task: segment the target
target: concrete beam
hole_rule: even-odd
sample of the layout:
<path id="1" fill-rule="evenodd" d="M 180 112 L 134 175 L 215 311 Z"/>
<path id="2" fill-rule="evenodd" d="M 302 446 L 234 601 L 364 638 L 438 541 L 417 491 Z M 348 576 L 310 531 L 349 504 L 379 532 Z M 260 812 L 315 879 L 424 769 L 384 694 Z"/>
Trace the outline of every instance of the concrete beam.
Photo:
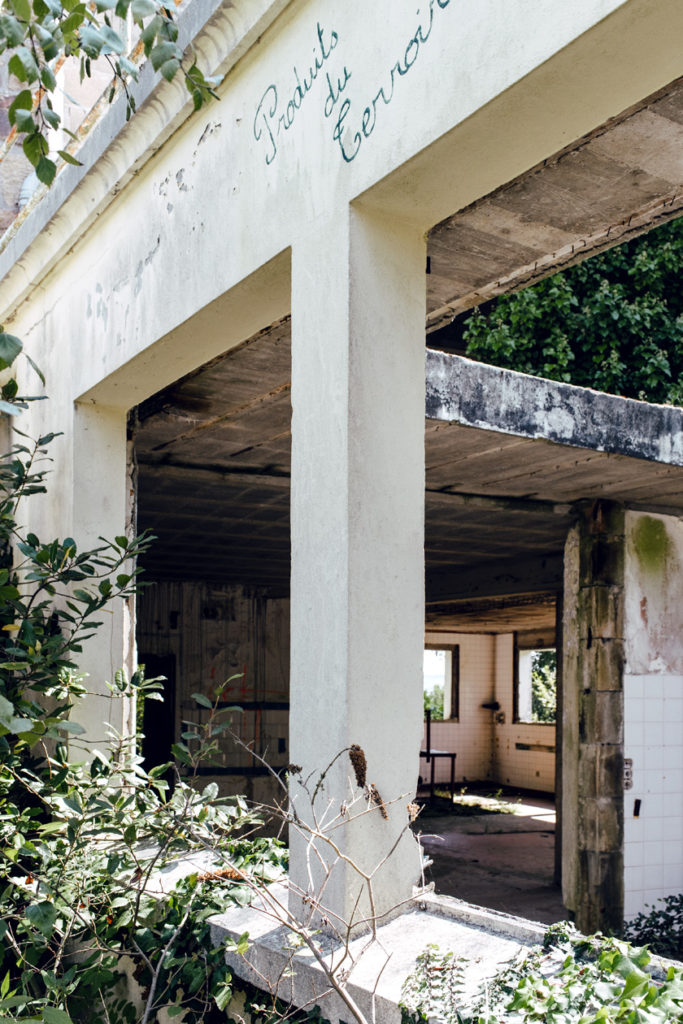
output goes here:
<path id="1" fill-rule="evenodd" d="M 500 597 L 511 595 L 536 594 L 561 591 L 563 579 L 563 559 L 561 554 L 550 553 L 546 555 L 528 556 L 462 570 L 452 568 L 428 571 L 426 583 L 426 604 L 430 608 L 477 598 Z"/>
<path id="2" fill-rule="evenodd" d="M 683 409 L 637 401 L 478 363 L 465 358 L 427 349 L 426 365 L 426 416 L 430 418 L 532 439 L 541 438 L 565 445 L 602 452 L 607 452 L 683 466 Z"/>

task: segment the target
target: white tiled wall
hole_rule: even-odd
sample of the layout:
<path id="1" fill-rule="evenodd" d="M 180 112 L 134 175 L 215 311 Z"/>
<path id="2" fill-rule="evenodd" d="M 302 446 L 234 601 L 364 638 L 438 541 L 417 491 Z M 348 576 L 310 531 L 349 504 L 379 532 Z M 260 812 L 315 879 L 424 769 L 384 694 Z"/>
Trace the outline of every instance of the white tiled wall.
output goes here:
<path id="1" fill-rule="evenodd" d="M 625 918 L 630 918 L 654 903 L 658 898 L 683 891 L 683 675 L 630 675 L 624 677 L 624 753 L 633 763 L 633 786 L 624 792 L 625 826 L 624 860 L 625 868 Z M 640 800 L 639 815 L 635 816 L 636 800 Z"/>
<path id="2" fill-rule="evenodd" d="M 514 644 L 512 635 L 429 633 L 428 643 L 460 644 L 460 716 L 458 722 L 437 722 L 432 724 L 431 741 L 433 749 L 456 751 L 456 781 L 490 780 L 494 783 L 553 792 L 555 780 L 555 758 L 553 753 L 517 749 L 516 743 L 555 746 L 555 727 L 513 723 L 513 667 Z M 447 759 L 435 761 L 435 779 L 442 782 L 449 779 L 450 765 Z M 493 700 L 498 701 L 505 716 L 505 723 L 497 723 L 493 712 L 480 706 Z M 423 760 L 420 768 L 423 776 L 430 770 Z"/>

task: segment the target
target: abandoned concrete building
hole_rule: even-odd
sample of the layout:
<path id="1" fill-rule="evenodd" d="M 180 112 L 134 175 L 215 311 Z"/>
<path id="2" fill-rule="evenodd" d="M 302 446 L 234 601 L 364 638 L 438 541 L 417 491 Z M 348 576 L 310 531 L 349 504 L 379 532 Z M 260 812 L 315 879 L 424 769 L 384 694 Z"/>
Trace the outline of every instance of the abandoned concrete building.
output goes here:
<path id="1" fill-rule="evenodd" d="M 425 644 L 454 652 L 448 720 L 434 724 L 433 745 L 456 753 L 456 779 L 483 779 L 557 793 L 557 860 L 565 907 L 585 930 L 608 927 L 683 886 L 683 412 L 477 365 L 452 352 L 448 325 L 458 313 L 679 215 L 683 204 L 683 8 L 674 0 L 534 0 L 430 0 L 419 5 L 302 0 L 194 0 L 178 14 L 182 37 L 212 73 L 226 74 L 218 102 L 193 117 L 181 85 L 141 73 L 135 117 L 127 124 L 119 97 L 81 142 L 82 167 L 64 166 L 50 192 L 32 203 L 1 241 L 1 316 L 47 371 L 50 401 L 30 409 L 30 430 L 59 430 L 54 490 L 31 525 L 89 540 L 136 526 L 158 535 L 144 566 L 154 586 L 116 616 L 84 656 L 95 687 L 137 658 L 168 677 L 165 710 L 147 730 L 147 754 L 162 759 L 185 722 L 202 714 L 190 695 L 230 679 L 224 699 L 240 708 L 241 737 L 278 769 L 293 761 L 312 771 L 355 742 L 365 750 L 377 788 L 386 798 L 415 794 L 423 725 L 421 661 Z M 560 689 L 556 725 L 525 722 L 514 683 L 519 651 L 556 647 Z M 365 818 L 347 836 L 348 848 L 367 865 L 376 862 L 405 825 L 405 801 L 397 801 L 385 821 Z M 205 768 L 225 788 L 259 799 L 268 783 L 261 764 L 226 740 L 219 765 Z M 418 845 L 406 835 L 383 869 L 380 914 L 409 897 L 420 870 Z M 341 865 L 327 895 L 342 918 L 356 897 Z M 109 704 L 92 696 L 79 717 L 98 740 Z M 293 847 L 290 876 L 306 888 L 306 865 Z M 326 780 L 331 793 L 345 791 L 345 768 Z M 115 725 L 133 728 L 131 709 Z"/>

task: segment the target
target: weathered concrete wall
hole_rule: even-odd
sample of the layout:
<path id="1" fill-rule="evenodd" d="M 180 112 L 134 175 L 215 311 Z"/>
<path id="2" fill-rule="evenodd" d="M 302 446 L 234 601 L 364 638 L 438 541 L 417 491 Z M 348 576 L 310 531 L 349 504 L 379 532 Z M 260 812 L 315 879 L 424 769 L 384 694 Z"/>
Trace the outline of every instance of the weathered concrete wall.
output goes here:
<path id="1" fill-rule="evenodd" d="M 144 591 L 138 606 L 137 644 L 139 652 L 176 657 L 175 742 L 186 724 L 206 721 L 209 712 L 199 708 L 191 694 L 199 692 L 214 700 L 216 689 L 229 679 L 222 699 L 229 704 L 247 703 L 244 713 L 230 713 L 231 727 L 243 743 L 253 744 L 253 749 L 275 769 L 288 764 L 289 640 L 289 602 L 237 587 L 186 582 L 154 584 Z M 253 759 L 225 733 L 220 738 L 219 764 L 215 776 L 208 767 L 202 770 L 201 783 L 214 779 L 224 793 L 244 793 L 249 799 L 262 800 L 273 796 L 273 783 L 266 777 L 239 775 L 239 766 L 254 767 Z M 150 704 L 149 728 L 153 728 L 155 704 Z"/>
<path id="2" fill-rule="evenodd" d="M 683 522 L 674 517 L 628 512 L 626 516 L 625 608 L 626 628 L 624 692 L 624 753 L 628 770 L 624 795 L 624 857 L 625 913 L 626 919 L 655 904 L 658 898 L 683 891 L 683 654 Z"/>
<path id="3" fill-rule="evenodd" d="M 577 525 L 571 530 L 565 550 L 563 701 L 563 785 L 562 789 L 563 899 L 581 929 L 588 932 L 622 925 L 623 913 L 623 701 L 624 621 L 624 509 L 614 503 L 597 501 L 580 507 Z"/>

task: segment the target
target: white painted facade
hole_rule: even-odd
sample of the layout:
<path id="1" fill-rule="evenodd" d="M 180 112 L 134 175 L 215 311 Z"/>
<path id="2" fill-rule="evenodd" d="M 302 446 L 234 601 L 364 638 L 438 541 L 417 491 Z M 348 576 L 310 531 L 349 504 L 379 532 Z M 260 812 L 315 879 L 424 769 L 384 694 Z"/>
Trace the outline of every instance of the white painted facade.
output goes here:
<path id="1" fill-rule="evenodd" d="M 309 770 L 323 767 L 340 748 L 358 742 L 366 751 L 372 777 L 385 799 L 413 792 L 420 740 L 423 609 L 425 234 L 432 226 L 683 74 L 679 42 L 683 13 L 677 0 L 573 0 L 425 0 L 420 5 L 392 0 L 237 0 L 214 8 L 195 0 L 180 20 L 207 72 L 227 71 L 218 102 L 192 117 L 180 82 L 154 84 L 149 70 L 141 77 L 139 111 L 126 127 L 117 102 L 83 149 L 84 168 L 65 168 L 51 194 L 7 240 L 0 258 L 2 319 L 46 372 L 50 401 L 33 406 L 23 426 L 33 432 L 60 431 L 51 496 L 32 512 L 36 533 L 77 535 L 82 545 L 120 532 L 130 517 L 131 485 L 127 467 L 126 414 L 131 407 L 290 311 L 293 319 L 292 424 L 291 758 Z M 120 611 L 83 659 L 96 688 L 134 658 L 130 614 Z M 389 822 L 366 819 L 348 833 L 348 852 L 369 868 L 380 860 L 404 824 L 403 802 L 392 805 Z M 387 911 L 410 893 L 418 874 L 418 846 L 405 836 L 378 882 L 378 911 Z M 505 724 L 494 746 L 496 763 L 523 785 L 533 761 L 519 756 L 515 744 L 526 732 Z M 334 913 L 347 917 L 357 895 L 341 868 L 327 894 Z M 92 736 L 99 738 L 104 707 L 92 699 L 82 711 Z M 507 656 L 504 636 L 486 656 L 488 677 Z M 301 849 L 293 848 L 292 875 L 305 888 L 308 883 Z M 368 662 L 382 666 L 369 689 L 365 673 Z M 550 767 L 539 763 L 532 779 L 546 778 Z M 329 777 L 334 799 L 345 779 Z"/>

